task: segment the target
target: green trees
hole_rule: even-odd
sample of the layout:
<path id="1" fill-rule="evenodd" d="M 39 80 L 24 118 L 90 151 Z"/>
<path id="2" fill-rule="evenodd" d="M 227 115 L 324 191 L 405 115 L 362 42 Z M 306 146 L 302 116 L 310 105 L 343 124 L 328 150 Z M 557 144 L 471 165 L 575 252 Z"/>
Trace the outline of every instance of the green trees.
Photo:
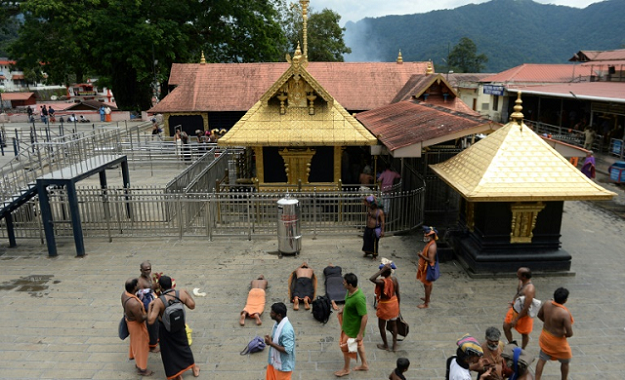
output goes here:
<path id="1" fill-rule="evenodd" d="M 149 108 L 155 83 L 160 83 L 163 95 L 168 87 L 167 81 L 172 63 L 199 62 L 201 50 L 208 62 L 267 62 L 284 60 L 284 53 L 294 51 L 295 45 L 288 43 L 299 39 L 294 35 L 301 32 L 301 12 L 298 20 L 294 9 L 287 6 L 287 0 L 149 0 L 34 0 L 11 2 L 0 0 L 0 20 L 4 26 L 13 15 L 23 14 L 23 21 L 17 38 L 8 49 L 9 55 L 33 82 L 41 79 L 42 72 L 47 73 L 49 83 L 69 84 L 83 81 L 88 77 L 97 77 L 100 84 L 112 88 L 119 108 L 127 110 L 144 110 Z M 310 14 L 309 24 L 309 60 L 343 60 L 342 54 L 350 52 L 343 42 L 343 29 L 338 26 L 339 15 L 327 9 L 322 12 Z"/>
<path id="2" fill-rule="evenodd" d="M 454 46 L 447 59 L 448 64 L 451 70 L 462 73 L 478 73 L 485 67 L 485 63 L 488 62 L 488 57 L 484 54 L 477 55 L 477 48 L 474 42 L 470 39 L 466 37 L 462 37 L 458 44 Z"/>
<path id="3" fill-rule="evenodd" d="M 337 61 L 341 62 L 344 61 L 343 54 L 347 54 L 351 53 L 351 49 L 345 45 L 344 38 L 345 28 L 340 28 L 339 23 L 341 16 L 337 13 L 327 8 L 322 11 L 317 13 L 309 8 L 309 14 L 307 23 L 308 29 L 308 57 L 309 61 L 322 61 L 326 62 Z M 284 30 L 288 43 L 286 49 L 289 53 L 294 51 L 298 43 L 303 44 L 303 24 L 301 8 L 298 4 L 294 4 L 289 11 L 286 12 L 284 18 Z"/>

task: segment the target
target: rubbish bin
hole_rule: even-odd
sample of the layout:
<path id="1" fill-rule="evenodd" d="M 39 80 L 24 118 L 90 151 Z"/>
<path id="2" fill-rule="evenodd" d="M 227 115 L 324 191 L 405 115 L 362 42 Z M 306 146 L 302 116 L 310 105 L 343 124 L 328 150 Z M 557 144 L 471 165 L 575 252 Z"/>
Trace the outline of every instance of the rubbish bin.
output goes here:
<path id="1" fill-rule="evenodd" d="M 290 198 L 288 194 L 285 198 L 280 199 L 277 203 L 277 219 L 278 249 L 281 254 L 293 254 L 298 255 L 301 249 L 300 216 L 300 206 L 298 200 Z"/>
<path id="2" fill-rule="evenodd" d="M 615 182 L 618 183 L 625 183 L 625 161 L 617 161 L 612 165 L 610 166 L 608 170 L 610 174 L 610 179 Z"/>

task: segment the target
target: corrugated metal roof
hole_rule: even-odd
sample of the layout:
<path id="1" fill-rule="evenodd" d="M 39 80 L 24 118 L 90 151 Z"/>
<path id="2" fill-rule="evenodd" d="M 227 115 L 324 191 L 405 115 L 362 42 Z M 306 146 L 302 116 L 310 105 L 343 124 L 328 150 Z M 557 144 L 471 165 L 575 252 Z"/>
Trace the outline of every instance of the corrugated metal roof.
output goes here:
<path id="1" fill-rule="evenodd" d="M 508 85 L 507 90 L 513 92 L 521 91 L 525 94 L 541 95 L 548 96 L 565 97 L 563 98 L 611 101 L 621 103 L 625 102 L 625 82 L 587 82 L 584 83 L 553 84 L 536 86 L 530 86 Z"/>
<path id="2" fill-rule="evenodd" d="M 239 63 L 191 64 L 173 64 L 170 76 L 169 84 L 178 86 L 148 112 L 195 112 L 218 111 L 248 111 L 288 68 L 289 63 Z M 335 100 L 348 110 L 359 111 L 373 109 L 390 103 L 395 96 L 413 74 L 426 73 L 427 62 L 404 62 L 400 64 L 393 62 L 309 62 L 307 69 Z"/>
<path id="3" fill-rule="evenodd" d="M 565 158 L 552 148 L 527 126 L 511 122 L 452 158 L 440 164 L 430 165 L 431 169 L 465 198 L 471 201 L 484 202 L 517 202 L 575 200 L 608 200 L 617 195 L 605 189 L 586 177 Z"/>
<path id="4" fill-rule="evenodd" d="M 451 135 L 460 131 L 472 129 L 478 127 L 492 124 L 489 120 L 451 110 L 447 108 L 421 102 L 415 99 L 392 104 L 357 114 L 356 118 L 391 151 L 418 143 Z"/>
<path id="5" fill-rule="evenodd" d="M 485 83 L 493 82 L 498 83 L 565 83 L 572 82 L 575 78 L 584 77 L 589 77 L 592 73 L 591 68 L 578 65 L 570 64 L 523 64 L 492 76 L 481 79 L 480 82 Z"/>

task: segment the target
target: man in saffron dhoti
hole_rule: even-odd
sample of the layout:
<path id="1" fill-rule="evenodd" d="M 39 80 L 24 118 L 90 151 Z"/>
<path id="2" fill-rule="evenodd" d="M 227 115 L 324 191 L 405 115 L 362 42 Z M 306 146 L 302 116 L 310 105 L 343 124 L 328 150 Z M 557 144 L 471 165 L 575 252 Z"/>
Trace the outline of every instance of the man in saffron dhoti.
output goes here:
<path id="1" fill-rule="evenodd" d="M 396 322 L 400 312 L 399 307 L 400 299 L 399 286 L 396 278 L 391 276 L 393 270 L 390 263 L 381 266 L 380 270 L 373 275 L 369 280 L 375 284 L 375 292 L 377 303 L 376 315 L 378 318 L 378 324 L 383 344 L 378 344 L 377 347 L 383 350 L 389 350 L 386 331 L 387 322 L 392 333 L 393 342 L 392 351 L 395 352 L 397 347 L 397 326 Z"/>
<path id="2" fill-rule="evenodd" d="M 268 285 L 268 281 L 261 275 L 255 280 L 251 281 L 251 288 L 248 294 L 246 305 L 241 313 L 240 321 L 240 325 L 244 326 L 246 318 L 255 318 L 257 326 L 263 324 L 260 317 L 265 309 L 266 297 L 265 291 Z"/>

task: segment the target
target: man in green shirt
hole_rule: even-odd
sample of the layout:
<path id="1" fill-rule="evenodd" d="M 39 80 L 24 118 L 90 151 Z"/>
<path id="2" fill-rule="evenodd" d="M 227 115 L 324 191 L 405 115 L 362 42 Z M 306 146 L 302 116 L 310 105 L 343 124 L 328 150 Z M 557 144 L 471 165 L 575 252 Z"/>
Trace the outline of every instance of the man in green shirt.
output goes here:
<path id="1" fill-rule="evenodd" d="M 356 352 L 350 352 L 349 346 L 357 346 L 356 350 L 361 360 L 361 365 L 354 368 L 357 371 L 368 371 L 368 364 L 366 360 L 363 342 L 363 339 L 368 318 L 367 313 L 366 297 L 358 287 L 358 280 L 356 275 L 352 273 L 346 273 L 343 278 L 343 284 L 347 292 L 344 308 L 338 312 L 338 316 L 341 329 L 340 346 L 344 356 L 345 363 L 342 370 L 335 372 L 335 376 L 340 377 L 344 376 L 350 373 L 350 359 L 357 359 Z"/>

